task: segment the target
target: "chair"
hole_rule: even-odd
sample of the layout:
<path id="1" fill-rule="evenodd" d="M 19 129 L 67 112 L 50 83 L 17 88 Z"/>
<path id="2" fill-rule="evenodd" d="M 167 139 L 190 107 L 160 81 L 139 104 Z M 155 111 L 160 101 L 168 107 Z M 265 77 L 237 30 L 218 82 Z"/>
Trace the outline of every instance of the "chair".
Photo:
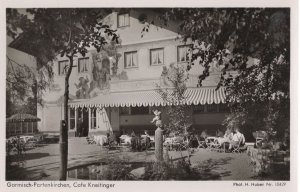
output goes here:
<path id="1" fill-rule="evenodd" d="M 246 149 L 247 151 L 247 146 L 246 145 L 242 145 L 242 144 L 241 140 L 240 140 L 237 145 L 233 145 L 232 148 L 233 148 L 232 153 L 241 153 L 245 151 Z"/>
<path id="2" fill-rule="evenodd" d="M 255 139 L 256 139 L 255 144 L 256 147 L 261 145 L 262 142 L 267 139 L 268 136 L 266 132 L 264 131 L 255 131 L 254 133 L 253 131 L 253 135 Z"/>
<path id="3" fill-rule="evenodd" d="M 197 136 L 196 137 L 198 144 L 198 148 L 206 148 L 206 145 L 205 138 Z"/>
<path id="4" fill-rule="evenodd" d="M 207 149 L 211 149 L 215 148 L 215 142 L 216 138 L 214 137 L 207 137 L 205 141 L 207 146 Z"/>
<path id="5" fill-rule="evenodd" d="M 86 137 L 87 143 L 90 144 L 96 144 L 96 142 L 93 136 L 89 136 L 91 137 Z"/>
<path id="6" fill-rule="evenodd" d="M 210 149 L 216 151 L 220 152 L 221 151 L 223 150 L 221 145 L 216 138 L 213 143 L 210 144 Z"/>
<path id="7" fill-rule="evenodd" d="M 240 148 L 240 144 L 241 142 L 240 140 L 237 144 L 233 145 L 232 146 L 232 153 L 240 153 L 241 152 Z"/>

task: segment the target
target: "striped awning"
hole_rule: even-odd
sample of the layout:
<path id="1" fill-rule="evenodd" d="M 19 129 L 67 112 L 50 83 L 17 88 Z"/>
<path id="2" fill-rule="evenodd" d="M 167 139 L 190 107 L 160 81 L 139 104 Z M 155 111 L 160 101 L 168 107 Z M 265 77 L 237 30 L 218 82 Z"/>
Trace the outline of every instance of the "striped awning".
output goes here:
<path id="1" fill-rule="evenodd" d="M 102 94 L 94 98 L 87 100 L 75 100 L 70 102 L 70 107 L 121 107 L 125 107 L 133 106 L 131 107 L 140 106 L 163 106 L 171 104 L 165 101 L 157 90 L 148 90 L 146 91 L 141 91 L 119 92 L 113 92 L 105 94 Z M 208 104 L 214 104 L 225 103 L 225 89 L 222 87 L 217 90 L 214 88 L 204 88 L 188 88 L 184 94 L 184 100 L 182 104 L 192 105 L 192 104 L 196 105 L 201 104 L 201 105 Z"/>

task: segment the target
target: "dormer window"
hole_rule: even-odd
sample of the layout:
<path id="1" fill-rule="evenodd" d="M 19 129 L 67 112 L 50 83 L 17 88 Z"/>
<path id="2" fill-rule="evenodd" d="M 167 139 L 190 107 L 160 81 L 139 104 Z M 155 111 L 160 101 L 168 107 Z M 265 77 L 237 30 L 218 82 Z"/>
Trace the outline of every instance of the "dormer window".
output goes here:
<path id="1" fill-rule="evenodd" d="M 117 19 L 117 21 L 118 27 L 122 27 L 129 26 L 129 13 L 121 13 L 123 14 L 118 14 Z"/>

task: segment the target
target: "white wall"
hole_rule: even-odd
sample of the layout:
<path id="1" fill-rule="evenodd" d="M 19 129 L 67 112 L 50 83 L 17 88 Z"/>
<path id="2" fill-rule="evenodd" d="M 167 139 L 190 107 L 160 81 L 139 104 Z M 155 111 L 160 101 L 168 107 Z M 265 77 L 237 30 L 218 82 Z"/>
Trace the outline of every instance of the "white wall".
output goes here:
<path id="1" fill-rule="evenodd" d="M 60 120 L 64 119 L 63 118 L 63 111 L 61 106 L 53 105 L 47 105 L 49 106 L 45 106 L 43 110 L 43 120 L 42 125 L 43 125 L 40 130 L 41 131 L 59 132 L 60 128 Z"/>

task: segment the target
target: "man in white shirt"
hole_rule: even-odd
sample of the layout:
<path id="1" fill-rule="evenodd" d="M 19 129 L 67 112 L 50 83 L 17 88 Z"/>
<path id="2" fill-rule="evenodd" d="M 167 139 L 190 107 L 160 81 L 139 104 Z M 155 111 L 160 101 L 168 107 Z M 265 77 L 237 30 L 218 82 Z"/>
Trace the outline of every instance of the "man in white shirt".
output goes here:
<path id="1" fill-rule="evenodd" d="M 230 149 L 234 146 L 238 145 L 243 146 L 245 143 L 245 138 L 243 134 L 238 131 L 240 130 L 236 129 L 234 134 L 232 138 L 232 141 L 230 145 Z"/>

